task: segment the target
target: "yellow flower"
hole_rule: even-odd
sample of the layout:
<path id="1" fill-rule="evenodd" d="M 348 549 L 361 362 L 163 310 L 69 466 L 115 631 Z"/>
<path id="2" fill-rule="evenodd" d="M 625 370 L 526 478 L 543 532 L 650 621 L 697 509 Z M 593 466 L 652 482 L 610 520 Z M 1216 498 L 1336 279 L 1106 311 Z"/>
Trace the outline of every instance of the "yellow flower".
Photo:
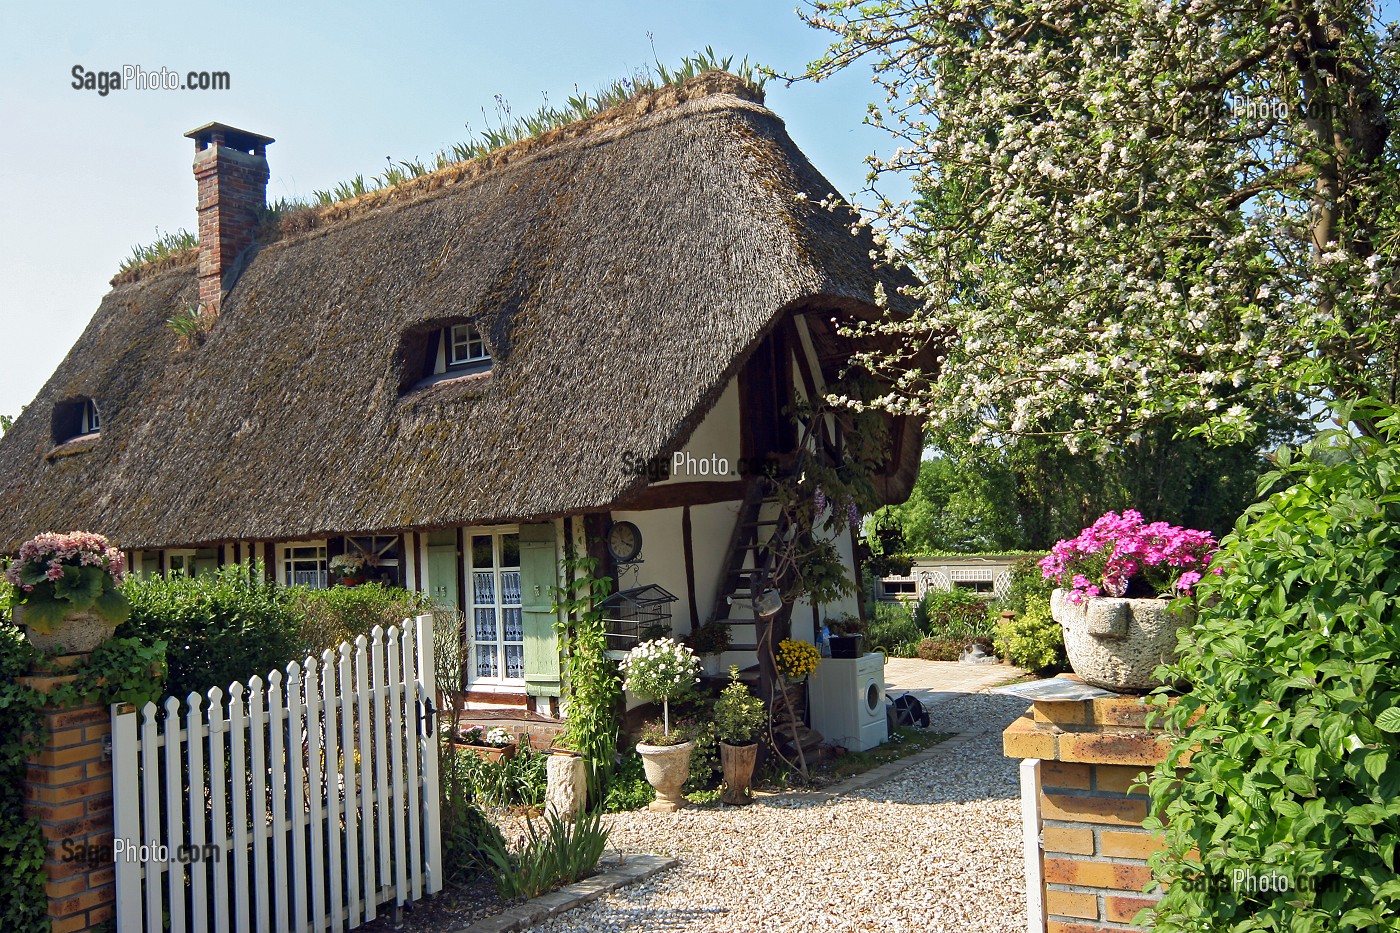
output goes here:
<path id="1" fill-rule="evenodd" d="M 812 673 L 819 663 L 820 655 L 816 647 L 809 643 L 792 639 L 785 639 L 779 644 L 775 657 L 775 662 L 779 672 L 788 679 L 801 679 Z"/>

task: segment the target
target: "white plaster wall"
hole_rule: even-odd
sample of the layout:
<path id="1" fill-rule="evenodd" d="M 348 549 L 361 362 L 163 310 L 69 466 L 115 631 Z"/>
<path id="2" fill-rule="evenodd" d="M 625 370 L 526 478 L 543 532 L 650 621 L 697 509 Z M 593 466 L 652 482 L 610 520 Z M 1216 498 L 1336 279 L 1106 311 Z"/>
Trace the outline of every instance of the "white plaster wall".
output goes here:
<path id="1" fill-rule="evenodd" d="M 731 481 L 739 478 L 740 436 L 740 409 L 737 375 L 726 387 L 715 405 L 698 426 L 686 444 L 664 464 L 672 470 L 669 479 L 657 481 L 653 485 L 681 482 L 698 482 Z M 717 472 L 722 467 L 725 472 Z"/>

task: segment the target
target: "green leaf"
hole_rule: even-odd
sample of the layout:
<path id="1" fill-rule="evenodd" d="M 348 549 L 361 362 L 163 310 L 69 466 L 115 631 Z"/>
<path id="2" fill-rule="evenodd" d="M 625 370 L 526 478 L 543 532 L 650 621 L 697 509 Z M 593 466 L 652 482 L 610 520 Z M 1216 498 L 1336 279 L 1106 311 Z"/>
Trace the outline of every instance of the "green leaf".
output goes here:
<path id="1" fill-rule="evenodd" d="M 1376 717 L 1375 722 L 1376 727 L 1388 733 L 1400 733 L 1400 708 L 1392 707 L 1383 711 Z"/>

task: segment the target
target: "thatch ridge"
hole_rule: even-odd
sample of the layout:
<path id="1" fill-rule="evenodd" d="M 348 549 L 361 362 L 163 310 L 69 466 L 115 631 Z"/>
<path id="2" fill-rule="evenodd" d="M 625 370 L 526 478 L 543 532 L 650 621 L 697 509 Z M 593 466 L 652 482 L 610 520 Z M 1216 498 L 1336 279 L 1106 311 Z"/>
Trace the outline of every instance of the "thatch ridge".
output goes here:
<path id="1" fill-rule="evenodd" d="M 666 456 L 688 437 L 757 344 L 791 308 L 874 310 L 869 236 L 850 234 L 852 217 L 811 203 L 833 188 L 801 154 L 771 111 L 722 89 L 616 119 L 595 118 L 584 128 L 537 140 L 456 184 L 427 185 L 252 253 L 202 346 L 185 349 L 163 322 L 195 299 L 195 268 L 182 264 L 114 287 L 61 367 L 0 443 L 0 551 L 43 529 L 86 527 L 109 534 L 125 546 L 152 547 L 234 540 L 277 540 L 539 518 L 606 508 L 639 482 L 621 467 L 623 453 Z M 489 379 L 452 381 L 414 390 L 425 332 L 445 322 L 476 320 L 496 357 Z M 76 396 L 96 397 L 103 405 L 103 437 L 83 453 L 46 459 L 56 444 L 47 423 L 55 401 Z M 891 295 L 904 279 L 883 275 Z"/>

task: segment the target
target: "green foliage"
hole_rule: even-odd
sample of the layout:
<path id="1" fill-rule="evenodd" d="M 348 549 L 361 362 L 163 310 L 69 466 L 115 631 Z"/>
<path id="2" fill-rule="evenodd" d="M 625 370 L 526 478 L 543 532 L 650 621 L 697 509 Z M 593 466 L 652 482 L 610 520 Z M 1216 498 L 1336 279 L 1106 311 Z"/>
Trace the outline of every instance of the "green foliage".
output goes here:
<path id="1" fill-rule="evenodd" d="M 1039 564 L 1040 555 L 1027 555 L 1017 559 L 1010 569 L 1010 584 L 1007 592 L 1001 603 L 1002 607 L 1019 613 L 1025 611 L 1031 599 L 1036 598 L 1048 600 L 1055 586 L 1053 581 L 1045 578 Z"/>
<path id="2" fill-rule="evenodd" d="M 432 609 L 427 595 L 395 587 L 388 587 L 375 583 L 366 583 L 355 587 L 335 586 L 323 589 L 300 587 L 289 588 L 295 612 L 299 618 L 299 650 L 318 657 L 325 648 L 333 648 L 343 641 L 353 641 L 358 635 L 370 632 L 375 625 L 402 627 L 405 619 L 411 619 Z"/>
<path id="3" fill-rule="evenodd" d="M 6 880 L 6 896 L 0 899 L 0 929 L 22 933 L 47 933 L 48 928 L 43 866 L 46 854 L 40 826 L 24 814 L 23 784 L 26 758 L 38 751 L 41 721 L 37 711 L 42 697 L 16 679 L 28 671 L 37 654 L 14 626 L 0 622 L 0 876 Z"/>
<path id="4" fill-rule="evenodd" d="M 46 855 L 41 828 L 23 813 L 23 791 L 27 758 L 38 751 L 42 722 L 39 711 L 42 706 L 72 706 L 76 704 L 126 702 L 139 704 L 162 696 L 164 644 L 147 645 L 135 639 L 110 639 L 79 664 L 64 669 L 77 677 L 43 695 L 17 681 L 43 659 L 14 625 L 0 621 L 0 874 L 7 881 L 9 896 L 0 900 L 0 929 L 22 933 L 46 933 L 48 927 L 43 865 Z"/>
<path id="5" fill-rule="evenodd" d="M 693 720 L 678 720 L 668 726 L 663 720 L 652 720 L 643 724 L 637 734 L 638 743 L 653 746 L 669 746 L 683 744 L 697 738 L 697 726 Z"/>
<path id="6" fill-rule="evenodd" d="M 990 635 L 992 627 L 988 604 L 971 590 L 959 587 L 948 590 L 930 589 L 914 609 L 914 620 L 921 630 L 936 638 L 964 640 Z"/>
<path id="7" fill-rule="evenodd" d="M 284 667 L 300 650 L 297 613 L 291 592 L 266 579 L 260 562 L 255 565 L 232 565 L 193 577 L 184 575 L 129 577 L 122 589 L 132 606 L 130 619 L 116 631 L 119 636 L 139 638 L 148 644 L 166 641 L 169 673 L 166 693 L 183 698 L 191 692 L 203 693 L 213 686 L 227 687 L 231 683 Z"/>
<path id="8" fill-rule="evenodd" d="M 1032 596 L 1027 599 L 1026 608 L 1016 618 L 1004 621 L 997 625 L 994 643 L 997 654 L 1024 669 L 1035 672 L 1056 672 L 1068 669 L 1061 626 L 1052 618 L 1048 599 L 1041 596 Z"/>
<path id="9" fill-rule="evenodd" d="M 506 843 L 500 831 L 480 809 L 473 804 L 460 798 L 450 798 L 451 807 L 440 810 L 441 832 L 445 878 L 457 882 L 464 882 L 490 870 L 493 864 L 491 853 L 505 850 Z"/>
<path id="10" fill-rule="evenodd" d="M 125 272 L 144 265 L 166 259 L 174 255 L 198 247 L 197 235 L 183 229 L 162 234 L 158 227 L 156 241 L 148 245 L 134 245 L 130 255 L 122 260 L 119 265 L 119 272 Z"/>
<path id="11" fill-rule="evenodd" d="M 923 634 L 909 606 L 900 602 L 876 602 L 870 624 L 867 644 L 870 649 L 882 649 L 891 657 L 915 657 L 918 643 Z"/>
<path id="12" fill-rule="evenodd" d="M 961 658 L 963 647 L 963 641 L 954 639 L 929 637 L 919 641 L 916 650 L 917 657 L 924 660 L 939 661 L 956 661 Z"/>
<path id="13" fill-rule="evenodd" d="M 1354 931 L 1392 928 L 1400 909 L 1396 848 L 1400 838 L 1400 739 L 1388 730 L 1400 701 L 1400 487 L 1400 420 L 1393 411 L 1360 413 L 1379 425 L 1377 440 L 1329 431 L 1295 457 L 1285 450 L 1278 457 L 1278 473 L 1262 481 L 1289 486 L 1250 510 L 1223 544 L 1222 575 L 1201 581 L 1198 620 L 1182 633 L 1175 666 L 1158 670 L 1167 682 L 1189 682 L 1192 690 L 1172 706 L 1158 698 L 1168 729 L 1178 737 L 1171 756 L 1150 778 L 1153 810 L 1164 814 L 1167 849 L 1152 859 L 1157 877 L 1171 883 L 1154 919 L 1158 932 L 1222 930 Z M 1284 893 L 1231 884 L 1234 871 L 1258 877 L 1272 872 L 1289 880 Z M 1174 767 L 1188 750 L 1194 753 L 1181 772 Z"/>
<path id="14" fill-rule="evenodd" d="M 645 777 L 643 762 L 638 754 L 629 750 L 619 756 L 619 760 L 608 784 L 604 807 L 606 812 L 620 812 L 640 809 L 648 805 L 655 797 L 655 792 Z"/>
<path id="15" fill-rule="evenodd" d="M 14 416 L 0 414 L 0 436 L 3 436 L 13 425 L 15 419 Z"/>
<path id="16" fill-rule="evenodd" d="M 601 604 L 612 590 L 613 578 L 597 576 L 598 561 L 594 558 L 573 556 L 571 552 L 561 564 L 567 585 L 553 588 L 555 630 L 565 648 L 563 676 L 569 702 L 567 723 L 563 738 L 566 747 L 581 753 L 587 762 L 589 797 L 595 801 L 602 798 L 612 768 L 617 747 L 618 715 L 622 692 L 616 664 L 607 656 L 606 625 Z"/>
<path id="17" fill-rule="evenodd" d="M 730 682 L 721 692 L 713 707 L 713 718 L 714 732 L 719 741 L 734 746 L 750 744 L 755 741 L 762 727 L 766 724 L 767 716 L 765 705 L 761 698 L 754 696 L 740 679 L 738 667 L 733 665 L 730 669 Z"/>
<path id="18" fill-rule="evenodd" d="M 496 807 L 540 807 L 544 803 L 547 781 L 546 766 L 547 756 L 522 747 L 513 757 L 492 761 L 466 750 L 454 750 L 455 766 L 470 789 L 473 800 L 482 805 Z"/>
<path id="19" fill-rule="evenodd" d="M 687 638 L 686 642 L 696 654 L 720 654 L 729 649 L 732 635 L 729 624 L 722 622 L 708 622 L 702 625 Z"/>
<path id="20" fill-rule="evenodd" d="M 712 719 L 698 721 L 690 720 L 672 726 L 672 735 L 679 729 L 691 736 L 695 744 L 689 762 L 689 770 L 685 787 L 685 791 L 697 791 L 712 787 L 718 778 L 721 770 L 719 743 L 716 724 Z"/>
<path id="21" fill-rule="evenodd" d="M 536 820 L 526 820 L 527 837 L 518 853 L 512 853 L 492 836 L 483 839 L 498 893 L 503 900 L 512 901 L 538 897 L 561 885 L 570 884 L 592 873 L 605 849 L 610 830 L 602 825 L 600 812 L 584 810 L 568 821 L 550 813 L 543 817 L 544 830 L 537 829 Z"/>

